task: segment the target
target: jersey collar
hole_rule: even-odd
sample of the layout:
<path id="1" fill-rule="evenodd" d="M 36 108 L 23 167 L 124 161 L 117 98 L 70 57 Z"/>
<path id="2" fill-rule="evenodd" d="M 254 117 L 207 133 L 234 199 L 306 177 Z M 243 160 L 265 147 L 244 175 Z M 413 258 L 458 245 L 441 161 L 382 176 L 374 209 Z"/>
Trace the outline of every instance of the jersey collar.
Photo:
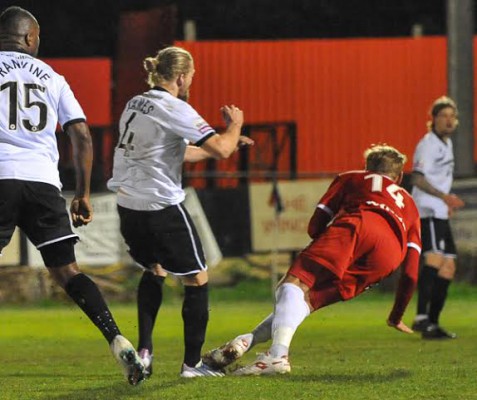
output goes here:
<path id="1" fill-rule="evenodd" d="M 155 86 L 150 90 L 154 90 L 161 91 L 169 93 L 167 89 L 166 91 L 166 89 L 159 86 Z"/>
<path id="2" fill-rule="evenodd" d="M 432 131 L 430 132 L 433 133 L 436 137 L 439 140 L 446 145 L 448 144 L 448 141 L 439 136 L 436 132 Z"/>

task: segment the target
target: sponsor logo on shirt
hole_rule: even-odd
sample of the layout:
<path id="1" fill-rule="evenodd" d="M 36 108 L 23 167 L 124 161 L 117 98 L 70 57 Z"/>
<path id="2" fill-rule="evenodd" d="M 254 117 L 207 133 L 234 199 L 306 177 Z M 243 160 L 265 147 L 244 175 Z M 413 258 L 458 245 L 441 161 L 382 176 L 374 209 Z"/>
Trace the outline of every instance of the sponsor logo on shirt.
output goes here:
<path id="1" fill-rule="evenodd" d="M 212 129 L 208 123 L 205 120 L 201 119 L 197 121 L 196 120 L 195 125 L 196 127 L 201 134 L 205 134 L 211 131 Z"/>
<path id="2" fill-rule="evenodd" d="M 388 206 L 386 204 L 380 203 L 370 200 L 369 200 L 365 202 L 368 205 L 377 207 L 389 213 L 393 216 L 400 222 L 402 226 L 404 231 L 408 230 L 407 229 L 406 226 L 402 217 L 401 217 Z"/>

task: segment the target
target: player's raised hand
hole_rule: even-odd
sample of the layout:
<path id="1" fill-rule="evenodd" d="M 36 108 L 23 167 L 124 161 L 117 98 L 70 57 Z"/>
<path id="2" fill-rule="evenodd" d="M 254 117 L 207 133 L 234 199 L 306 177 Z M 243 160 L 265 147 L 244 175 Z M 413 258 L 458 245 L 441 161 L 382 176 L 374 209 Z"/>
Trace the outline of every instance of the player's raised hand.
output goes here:
<path id="1" fill-rule="evenodd" d="M 409 334 L 411 334 L 415 332 L 401 321 L 397 322 L 399 323 L 392 322 L 392 321 L 388 319 L 387 321 L 387 325 L 396 329 L 401 332 Z"/>
<path id="2" fill-rule="evenodd" d="M 244 119 L 244 115 L 242 110 L 237 107 L 233 105 L 227 106 L 229 105 L 226 105 L 220 108 L 225 124 L 228 126 L 233 123 L 234 123 L 241 126 L 243 123 Z"/>
<path id="3" fill-rule="evenodd" d="M 93 217 L 93 209 L 89 200 L 89 197 L 77 197 L 75 196 L 71 203 L 70 209 L 70 213 L 72 218 L 73 226 L 76 227 L 86 225 L 92 221 Z"/>

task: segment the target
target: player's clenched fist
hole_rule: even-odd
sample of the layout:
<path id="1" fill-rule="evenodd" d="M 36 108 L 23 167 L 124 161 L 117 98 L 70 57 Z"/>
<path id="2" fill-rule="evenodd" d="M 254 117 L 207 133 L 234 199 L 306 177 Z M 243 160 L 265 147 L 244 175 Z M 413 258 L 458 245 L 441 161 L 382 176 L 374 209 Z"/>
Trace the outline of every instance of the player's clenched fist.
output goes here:
<path id="1" fill-rule="evenodd" d="M 88 198 L 82 197 L 76 197 L 71 201 L 70 211 L 72 219 L 73 225 L 75 227 L 86 225 L 92 221 L 93 217 L 93 210 Z"/>

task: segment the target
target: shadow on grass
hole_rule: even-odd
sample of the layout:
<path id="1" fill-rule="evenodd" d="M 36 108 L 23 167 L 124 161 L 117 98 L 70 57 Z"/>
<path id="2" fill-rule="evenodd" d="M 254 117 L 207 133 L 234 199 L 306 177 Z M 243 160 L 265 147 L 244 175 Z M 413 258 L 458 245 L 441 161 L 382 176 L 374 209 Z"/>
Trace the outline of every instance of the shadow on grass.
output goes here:
<path id="1" fill-rule="evenodd" d="M 291 373 L 291 374 L 271 376 L 236 376 L 228 375 L 227 378 L 242 379 L 249 379 L 253 378 L 266 379 L 280 379 L 285 381 L 296 382 L 309 383 L 313 382 L 325 384 L 348 383 L 381 383 L 395 381 L 408 378 L 413 375 L 410 371 L 402 369 L 398 369 L 387 373 L 366 373 L 362 374 L 358 373 L 340 374 L 306 374 L 302 373 L 298 374 Z"/>
<path id="2" fill-rule="evenodd" d="M 185 379 L 177 379 L 169 382 L 161 382 L 153 383 L 149 381 L 144 382 L 137 386 L 131 386 L 125 382 L 116 382 L 110 385 L 98 387 L 94 387 L 83 389 L 63 390 L 61 394 L 51 394 L 52 387 L 45 389 L 45 393 L 36 398 L 42 400 L 115 400 L 138 399 L 145 399 L 156 393 L 160 392 L 167 389 L 184 385 L 188 383 Z"/>

